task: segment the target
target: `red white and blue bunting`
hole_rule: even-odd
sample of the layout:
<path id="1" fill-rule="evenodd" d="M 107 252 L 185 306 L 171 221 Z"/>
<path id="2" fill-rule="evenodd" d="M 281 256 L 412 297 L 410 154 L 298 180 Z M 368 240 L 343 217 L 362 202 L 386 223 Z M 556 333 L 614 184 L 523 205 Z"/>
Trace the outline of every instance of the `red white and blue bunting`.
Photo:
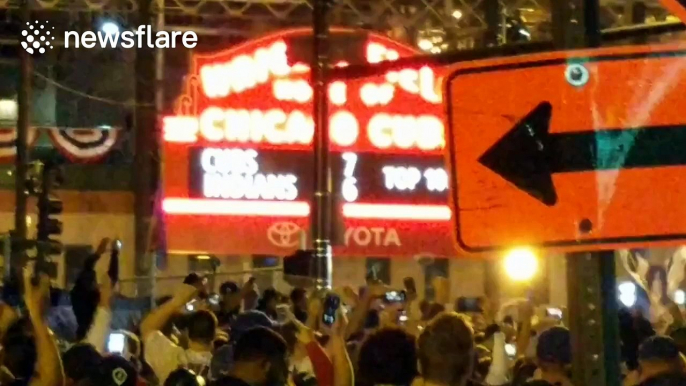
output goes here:
<path id="1" fill-rule="evenodd" d="M 79 163 L 98 161 L 107 155 L 115 146 L 119 139 L 121 131 L 115 128 L 105 130 L 101 129 L 67 129 L 51 127 L 33 127 L 29 129 L 28 138 L 28 143 L 29 147 L 33 147 L 40 134 L 44 132 L 47 133 L 53 145 L 58 151 L 72 162 Z M 0 162 L 7 162 L 12 160 L 16 154 L 16 130 L 13 128 L 0 128 Z"/>
<path id="2" fill-rule="evenodd" d="M 15 128 L 0 128 L 0 160 L 4 161 L 12 159 L 16 156 L 16 140 L 17 136 Z M 34 145 L 37 138 L 38 137 L 36 128 L 31 128 L 28 133 L 28 138 L 27 142 L 30 148 Z"/>
<path id="3" fill-rule="evenodd" d="M 119 130 L 113 129 L 104 130 L 94 129 L 49 129 L 49 135 L 53 144 L 62 154 L 73 162 L 96 161 L 107 155 L 107 154 L 117 142 L 119 135 Z"/>

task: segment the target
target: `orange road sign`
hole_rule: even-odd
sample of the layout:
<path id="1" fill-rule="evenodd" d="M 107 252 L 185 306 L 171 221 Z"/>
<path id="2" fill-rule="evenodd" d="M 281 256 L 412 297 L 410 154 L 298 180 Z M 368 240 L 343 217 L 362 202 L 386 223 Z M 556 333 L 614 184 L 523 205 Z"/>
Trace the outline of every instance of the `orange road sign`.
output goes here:
<path id="1" fill-rule="evenodd" d="M 466 63 L 452 68 L 445 82 L 448 129 L 447 136 L 457 247 L 469 254 L 525 245 L 566 250 L 612 249 L 620 246 L 662 244 L 686 240 L 686 106 L 686 46 L 645 46 L 552 53 Z"/>
<path id="2" fill-rule="evenodd" d="M 660 0 L 665 7 L 673 14 L 678 17 L 681 21 L 686 22 L 686 0 Z"/>

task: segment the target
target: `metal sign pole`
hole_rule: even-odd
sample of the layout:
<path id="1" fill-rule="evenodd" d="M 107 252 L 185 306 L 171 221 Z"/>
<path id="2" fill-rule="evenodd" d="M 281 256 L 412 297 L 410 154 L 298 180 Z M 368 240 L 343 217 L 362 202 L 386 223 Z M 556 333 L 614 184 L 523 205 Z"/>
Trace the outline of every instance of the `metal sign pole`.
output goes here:
<path id="1" fill-rule="evenodd" d="M 315 192 L 312 204 L 311 223 L 313 246 L 315 252 L 314 271 L 314 276 L 326 286 L 331 284 L 331 260 L 332 256 L 331 247 L 331 205 L 331 182 L 329 156 L 328 104 L 327 90 L 329 59 L 328 45 L 329 41 L 329 23 L 328 18 L 329 0 L 315 0 L 313 6 L 313 59 L 311 84 L 313 88 L 314 146 L 314 158 Z"/>
<path id="2" fill-rule="evenodd" d="M 136 75 L 135 80 L 135 107 L 134 144 L 135 150 L 133 164 L 134 196 L 135 262 L 135 273 L 139 276 L 150 276 L 152 268 L 149 253 L 149 233 L 151 229 L 153 200 L 156 183 L 155 162 L 154 156 L 155 148 L 155 128 L 157 124 L 157 114 L 155 106 L 156 98 L 156 66 L 155 49 L 146 46 L 137 49 L 134 67 Z M 153 0 L 140 0 L 138 4 L 138 25 L 149 25 L 153 21 L 152 8 Z M 150 294 L 149 282 L 140 282 L 138 288 L 139 294 Z"/>
<path id="3" fill-rule="evenodd" d="M 15 208 L 14 237 L 19 241 L 18 245 L 24 245 L 23 241 L 27 239 L 27 226 L 26 222 L 27 208 L 27 194 L 25 185 L 28 169 L 29 158 L 27 141 L 29 128 L 31 124 L 31 100 L 32 78 L 32 59 L 29 53 L 23 49 L 19 49 L 20 63 L 20 73 L 17 102 L 18 112 L 17 116 L 16 137 L 15 180 Z M 24 265 L 24 246 L 12 250 L 13 255 L 10 260 L 11 266 L 19 268 Z M 21 4 L 21 18 L 23 26 L 30 22 L 30 0 L 23 0 Z"/>
<path id="4" fill-rule="evenodd" d="M 621 384 L 619 358 L 618 306 L 616 292 L 614 251 L 573 253 L 567 254 L 568 295 L 573 358 L 573 383 L 579 385 L 617 386 Z M 591 47 L 599 47 L 601 43 L 601 35 L 599 25 L 599 7 L 598 0 L 566 0 L 555 3 L 553 7 L 554 38 L 557 47 L 563 49 Z M 579 233 L 592 233 L 593 224 L 583 222 L 579 223 Z"/>

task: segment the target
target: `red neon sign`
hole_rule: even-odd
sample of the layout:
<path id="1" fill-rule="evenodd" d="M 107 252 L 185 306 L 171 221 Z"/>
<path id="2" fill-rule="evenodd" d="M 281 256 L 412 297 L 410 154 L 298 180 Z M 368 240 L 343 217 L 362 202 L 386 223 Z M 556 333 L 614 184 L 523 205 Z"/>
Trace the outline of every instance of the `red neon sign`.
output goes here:
<path id="1" fill-rule="evenodd" d="M 286 170 L 262 170 L 265 163 L 273 169 L 286 168 L 294 159 L 288 154 L 310 154 L 314 129 L 312 115 L 312 89 L 309 83 L 309 68 L 303 61 L 290 61 L 289 38 L 304 33 L 296 30 L 263 39 L 213 55 L 199 55 L 194 58 L 192 74 L 187 81 L 186 92 L 177 102 L 176 115 L 163 118 L 163 134 L 167 158 L 176 160 L 177 164 L 169 164 L 165 173 L 165 213 L 172 215 L 229 215 L 255 217 L 308 217 L 310 209 L 302 190 L 309 187 L 305 175 Z M 447 193 L 447 176 L 442 167 L 442 150 L 445 144 L 439 79 L 431 67 L 388 72 L 383 76 L 344 82 L 336 81 L 329 84 L 331 151 L 341 157 L 340 193 L 344 199 L 343 216 L 350 219 L 382 219 L 447 222 L 452 216 L 444 201 L 405 200 L 406 192 L 421 192 L 426 196 Z M 384 38 L 370 35 L 363 47 L 363 57 L 369 64 L 415 54 L 415 50 Z M 342 58 L 335 65 L 346 66 L 349 58 Z M 203 148 L 200 152 L 189 155 L 190 148 Z M 370 189 L 369 184 L 378 180 L 379 188 Z M 189 186 L 194 184 L 198 194 L 189 193 Z M 360 176 L 360 169 L 374 176 Z M 426 164 L 426 157 L 432 157 L 434 163 Z M 201 182 L 192 174 L 203 174 Z M 274 155 L 273 151 L 294 152 Z M 234 168 L 239 164 L 245 166 L 239 171 Z"/>
<path id="2" fill-rule="evenodd" d="M 164 118 L 164 139 L 168 142 L 194 143 L 203 142 L 209 143 L 262 144 L 275 146 L 288 145 L 298 147 L 310 147 L 315 126 L 311 114 L 312 89 L 308 81 L 309 67 L 301 63 L 288 65 L 287 46 L 283 38 L 259 48 L 220 61 L 201 57 L 196 60 L 200 76 L 191 78 L 189 85 L 191 94 L 181 100 L 177 110 L 178 115 Z M 440 151 L 444 147 L 443 124 L 439 114 L 441 99 L 439 89 L 440 83 L 431 68 L 423 66 L 420 70 L 410 69 L 390 72 L 379 79 L 347 82 L 337 81 L 329 85 L 329 99 L 333 108 L 330 118 L 330 133 L 333 150 L 361 149 L 382 150 Z M 366 48 L 366 58 L 369 63 L 397 59 L 399 52 L 378 42 L 368 42 Z M 426 107 L 437 106 L 426 113 L 407 114 L 398 100 L 401 93 L 418 96 Z M 368 117 L 360 117 L 359 111 L 366 109 L 376 110 Z M 259 103 L 246 103 L 249 99 Z M 253 100 L 259 94 L 259 100 Z"/>

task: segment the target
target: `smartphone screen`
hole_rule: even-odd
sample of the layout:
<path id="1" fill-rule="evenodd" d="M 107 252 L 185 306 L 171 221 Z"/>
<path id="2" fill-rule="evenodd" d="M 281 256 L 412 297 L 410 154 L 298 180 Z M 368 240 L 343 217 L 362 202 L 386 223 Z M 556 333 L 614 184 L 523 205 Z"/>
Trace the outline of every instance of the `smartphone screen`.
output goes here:
<path id="1" fill-rule="evenodd" d="M 322 321 L 325 325 L 329 326 L 333 325 L 336 319 L 336 314 L 340 305 L 340 299 L 337 295 L 333 294 L 328 294 L 325 299 L 324 304 L 322 319 Z"/>
<path id="2" fill-rule="evenodd" d="M 107 347 L 109 353 L 119 353 L 119 354 L 123 353 L 125 345 L 125 338 L 124 334 L 120 333 L 111 333 L 109 336 Z"/>
<path id="3" fill-rule="evenodd" d="M 506 344 L 505 346 L 505 350 L 506 354 L 510 357 L 515 357 L 516 355 L 516 346 L 512 344 Z"/>
<path id="4" fill-rule="evenodd" d="M 219 305 L 219 303 L 220 299 L 218 294 L 211 294 L 208 299 L 208 300 L 210 304 L 215 306 Z"/>
<path id="5" fill-rule="evenodd" d="M 387 291 L 384 298 L 385 303 L 401 303 L 405 302 L 406 298 L 406 292 L 404 291 Z"/>
<path id="6" fill-rule="evenodd" d="M 558 308 L 547 308 L 546 313 L 548 317 L 552 317 L 558 319 L 562 319 L 562 310 Z"/>

